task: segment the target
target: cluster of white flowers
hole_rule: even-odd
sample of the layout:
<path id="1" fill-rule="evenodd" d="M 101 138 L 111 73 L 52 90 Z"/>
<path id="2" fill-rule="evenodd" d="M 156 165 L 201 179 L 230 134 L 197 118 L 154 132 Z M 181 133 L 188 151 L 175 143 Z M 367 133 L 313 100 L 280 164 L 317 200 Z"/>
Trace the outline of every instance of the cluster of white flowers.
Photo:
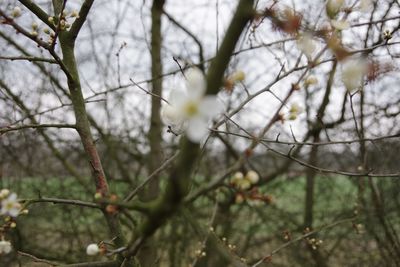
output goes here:
<path id="1" fill-rule="evenodd" d="M 338 21 L 337 17 L 341 10 L 344 10 L 345 1 L 343 0 L 328 0 L 326 4 L 326 11 L 328 16 L 331 20 L 331 26 L 337 30 L 341 31 L 347 29 L 351 26 L 350 25 L 347 21 L 342 19 Z M 359 4 L 357 9 L 362 12 L 368 12 L 371 8 L 373 5 L 373 0 L 359 0 Z"/>
<path id="2" fill-rule="evenodd" d="M 10 216 L 12 217 L 16 217 L 20 214 L 22 206 L 21 205 L 18 201 L 16 193 L 12 193 L 7 189 L 2 189 L 0 192 L 1 207 L 0 211 L 0 215 Z"/>
<path id="3" fill-rule="evenodd" d="M 193 68 L 186 72 L 185 71 L 186 83 L 186 90 L 178 89 L 173 89 L 170 93 L 168 100 L 169 104 L 163 105 L 161 112 L 161 117 L 164 123 L 172 127 L 177 131 L 184 131 L 189 139 L 193 142 L 198 143 L 205 137 L 208 132 L 209 121 L 219 114 L 223 109 L 222 104 L 218 101 L 216 96 L 210 95 L 205 95 L 206 91 L 206 81 L 202 72 L 198 68 Z"/>
<path id="4" fill-rule="evenodd" d="M 259 176 L 256 171 L 250 170 L 250 172 L 249 170 L 245 176 L 242 172 L 236 172 L 232 177 L 230 183 L 231 181 L 231 184 L 240 190 L 246 190 L 250 189 L 252 185 L 257 184 L 259 180 Z"/>
<path id="5" fill-rule="evenodd" d="M 4 239 L 4 232 L 8 229 L 16 227 L 15 218 L 22 213 L 22 214 L 26 214 L 29 210 L 22 210 L 22 205 L 18 201 L 16 193 L 12 193 L 9 189 L 0 189 L 0 205 L 1 203 L 0 211 L 0 215 L 5 217 L 5 223 L 1 226 L 2 232 L 1 230 L 0 251 L 0 255 L 7 254 L 11 252 L 12 248 L 11 242 Z"/>

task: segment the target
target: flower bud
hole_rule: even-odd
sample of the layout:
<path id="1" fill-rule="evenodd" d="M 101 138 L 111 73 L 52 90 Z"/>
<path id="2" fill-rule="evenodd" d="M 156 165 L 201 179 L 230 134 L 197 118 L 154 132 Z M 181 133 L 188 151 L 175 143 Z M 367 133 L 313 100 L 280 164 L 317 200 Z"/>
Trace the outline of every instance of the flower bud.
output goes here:
<path id="1" fill-rule="evenodd" d="M 38 24 L 35 22 L 33 22 L 31 26 L 34 31 L 35 29 L 35 32 L 38 28 Z"/>
<path id="2" fill-rule="evenodd" d="M 318 82 L 317 78 L 314 76 L 308 76 L 304 82 L 305 85 L 308 86 L 317 84 Z"/>
<path id="3" fill-rule="evenodd" d="M 248 171 L 245 177 L 245 179 L 249 180 L 251 184 L 255 184 L 258 183 L 259 179 L 259 177 L 258 173 L 252 170 Z"/>
<path id="4" fill-rule="evenodd" d="M 244 81 L 245 77 L 245 73 L 243 71 L 239 70 L 240 71 L 237 71 L 230 76 L 230 80 L 232 80 L 234 82 L 240 82 Z"/>
<path id="5" fill-rule="evenodd" d="M 247 179 L 241 179 L 243 180 L 239 180 L 235 185 L 236 185 L 238 189 L 243 190 L 248 190 L 251 186 L 251 182 Z"/>
<path id="6" fill-rule="evenodd" d="M 27 209 L 23 209 L 20 213 L 20 214 L 24 214 L 25 215 L 29 213 L 29 210 Z"/>
<path id="7" fill-rule="evenodd" d="M 297 114 L 293 113 L 290 113 L 288 117 L 288 120 L 296 120 L 297 118 Z"/>
<path id="8" fill-rule="evenodd" d="M 92 256 L 97 255 L 100 251 L 99 247 L 98 245 L 93 243 L 94 244 L 89 244 L 86 249 L 86 251 L 87 255 Z"/>
<path id="9" fill-rule="evenodd" d="M 8 189 L 2 189 L 0 192 L 0 198 L 4 198 L 8 196 L 10 194 L 10 190 Z"/>
<path id="10" fill-rule="evenodd" d="M 11 15 L 12 17 L 16 18 L 21 16 L 21 8 L 17 6 L 12 10 Z"/>
<path id="11" fill-rule="evenodd" d="M 235 202 L 236 204 L 240 204 L 244 202 L 245 199 L 243 195 L 241 194 L 236 194 L 235 198 Z"/>
<path id="12" fill-rule="evenodd" d="M 78 18 L 79 16 L 79 14 L 77 10 L 74 10 L 72 11 L 70 16 L 73 17 L 74 17 Z"/>
<path id="13" fill-rule="evenodd" d="M 231 183 L 236 184 L 245 177 L 244 176 L 241 172 L 238 172 L 234 173 L 234 174 L 231 179 Z"/>
<path id="14" fill-rule="evenodd" d="M 328 0 L 327 4 L 326 5 L 326 10 L 327 14 L 331 19 L 335 17 L 339 13 L 341 9 L 343 4 L 344 4 L 344 0 Z"/>

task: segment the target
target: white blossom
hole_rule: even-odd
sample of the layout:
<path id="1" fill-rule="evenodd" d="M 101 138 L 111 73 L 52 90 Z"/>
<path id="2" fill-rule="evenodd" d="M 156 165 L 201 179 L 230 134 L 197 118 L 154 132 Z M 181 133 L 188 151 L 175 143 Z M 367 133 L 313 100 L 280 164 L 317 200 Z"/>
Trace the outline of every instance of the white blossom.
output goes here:
<path id="1" fill-rule="evenodd" d="M 258 183 L 259 179 L 259 177 L 258 173 L 252 170 L 251 170 L 249 171 L 248 171 L 245 177 L 245 179 L 250 180 L 248 181 L 252 184 L 254 184 Z"/>
<path id="2" fill-rule="evenodd" d="M 328 0 L 326 5 L 326 9 L 327 13 L 330 18 L 334 18 L 340 11 L 344 3 L 344 0 Z"/>
<path id="3" fill-rule="evenodd" d="M 287 117 L 288 120 L 293 120 L 297 119 L 298 115 L 303 112 L 303 108 L 296 103 L 293 103 L 290 108 Z"/>
<path id="4" fill-rule="evenodd" d="M 243 190 L 247 190 L 251 188 L 252 182 L 251 184 L 250 180 L 246 179 L 240 179 L 242 180 L 238 180 L 235 185 L 238 189 Z"/>
<path id="5" fill-rule="evenodd" d="M 357 89 L 362 85 L 363 79 L 367 71 L 367 63 L 365 60 L 359 59 L 355 59 L 357 60 L 351 60 L 347 62 L 344 63 L 342 70 L 342 81 L 348 91 L 351 91 Z"/>
<path id="6" fill-rule="evenodd" d="M 304 33 L 297 41 L 297 45 L 300 50 L 301 51 L 305 54 L 308 59 L 311 59 L 312 55 L 316 48 L 316 45 L 313 39 L 311 34 L 307 33 Z"/>
<path id="7" fill-rule="evenodd" d="M 304 83 L 306 83 L 304 84 L 308 86 L 310 85 L 314 85 L 318 83 L 318 79 L 315 76 L 311 75 L 307 77 Z"/>
<path id="8" fill-rule="evenodd" d="M 180 131 L 183 126 L 184 120 L 183 116 L 182 115 L 176 107 L 176 104 L 180 101 L 176 100 L 185 92 L 181 92 L 177 91 L 180 89 L 176 89 L 171 91 L 168 100 L 169 98 L 169 104 L 163 105 L 161 109 L 161 118 L 164 124 L 168 125 L 172 127 L 176 130 Z"/>
<path id="9" fill-rule="evenodd" d="M 331 24 L 335 29 L 340 30 L 345 30 L 349 28 L 350 26 L 350 24 L 345 20 L 331 20 Z"/>
<path id="10" fill-rule="evenodd" d="M 245 79 L 245 73 L 243 71 L 239 70 L 235 72 L 228 77 L 228 80 L 232 81 L 233 83 L 240 82 L 244 81 Z"/>
<path id="11" fill-rule="evenodd" d="M 11 243 L 8 241 L 4 240 L 0 240 L 0 255 L 3 254 L 7 254 L 11 252 L 12 248 Z"/>
<path id="12" fill-rule="evenodd" d="M 70 16 L 72 17 L 79 18 L 79 12 L 76 10 L 74 10 L 72 11 Z"/>
<path id="13" fill-rule="evenodd" d="M 206 81 L 202 72 L 198 68 L 193 68 L 185 73 L 186 79 L 186 90 L 176 89 L 172 90 L 168 99 L 169 103 L 168 105 L 164 105 L 161 110 L 161 116 L 164 123 L 181 128 L 185 131 L 188 138 L 193 142 L 199 143 L 208 131 L 208 121 L 222 111 L 222 106 L 218 101 L 216 96 L 210 95 L 205 95 L 206 87 Z"/>
<path id="14" fill-rule="evenodd" d="M 12 193 L 6 198 L 1 201 L 1 207 L 0 214 L 3 215 L 8 215 L 12 217 L 17 217 L 21 209 L 21 205 L 18 201 L 17 199 L 17 195 L 14 193 Z"/>
<path id="15" fill-rule="evenodd" d="M 100 251 L 99 246 L 97 244 L 93 243 L 87 246 L 86 251 L 87 255 L 92 256 L 97 255 Z"/>
<path id="16" fill-rule="evenodd" d="M 21 16 L 21 8 L 19 6 L 15 6 L 17 7 L 14 7 L 11 13 L 12 17 L 16 18 Z"/>
<path id="17" fill-rule="evenodd" d="M 235 172 L 231 179 L 232 184 L 233 183 L 235 183 L 240 180 L 244 179 L 244 176 L 242 172 Z"/>
<path id="18" fill-rule="evenodd" d="M 0 197 L 1 199 L 5 198 L 10 194 L 10 190 L 8 189 L 4 189 L 0 190 Z"/>

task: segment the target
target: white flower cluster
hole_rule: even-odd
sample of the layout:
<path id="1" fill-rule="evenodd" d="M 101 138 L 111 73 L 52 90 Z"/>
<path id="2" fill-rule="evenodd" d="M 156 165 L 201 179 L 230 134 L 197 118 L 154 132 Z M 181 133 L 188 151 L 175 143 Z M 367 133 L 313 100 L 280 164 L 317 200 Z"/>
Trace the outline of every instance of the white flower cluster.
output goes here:
<path id="1" fill-rule="evenodd" d="M 232 185 L 240 190 L 246 190 L 250 189 L 252 185 L 257 184 L 259 180 L 259 176 L 256 171 L 251 170 L 249 171 L 248 171 L 246 175 L 242 175 L 244 174 L 240 172 L 237 172 L 232 176 L 231 181 L 230 181 Z"/>
<path id="2" fill-rule="evenodd" d="M 5 216 L 5 223 L 0 227 L 1 231 L 0 236 L 1 236 L 0 245 L 0 255 L 9 253 L 12 251 L 12 247 L 11 242 L 4 239 L 4 232 L 8 229 L 16 227 L 15 218 L 22 213 L 26 214 L 29 210 L 22 210 L 22 205 L 18 201 L 16 193 L 12 193 L 9 189 L 0 189 L 0 205 L 1 203 L 0 212 L 0 216 Z"/>
<path id="3" fill-rule="evenodd" d="M 338 20 L 337 17 L 339 13 L 343 10 L 348 9 L 345 5 L 345 0 L 328 0 L 326 4 L 326 11 L 328 16 L 331 20 L 331 26 L 337 30 L 340 31 L 347 29 L 351 26 L 350 25 L 347 20 Z M 362 12 L 367 12 L 372 8 L 373 4 L 373 0 L 360 0 L 357 9 Z"/>
<path id="4" fill-rule="evenodd" d="M 208 125 L 210 120 L 220 113 L 223 109 L 216 96 L 212 95 L 205 95 L 206 91 L 206 81 L 202 72 L 198 68 L 193 68 L 186 72 L 185 71 L 186 83 L 186 90 L 178 89 L 173 89 L 170 93 L 168 100 L 169 104 L 163 105 L 161 112 L 161 117 L 164 123 L 174 128 L 174 130 L 181 131 L 185 131 L 187 137 L 193 142 L 198 143 L 205 137 L 208 132 Z"/>
<path id="5" fill-rule="evenodd" d="M 20 214 L 22 206 L 21 205 L 18 201 L 16 193 L 12 193 L 7 189 L 4 189 L 0 190 L 0 198 L 1 204 L 0 215 L 15 217 L 16 217 Z"/>

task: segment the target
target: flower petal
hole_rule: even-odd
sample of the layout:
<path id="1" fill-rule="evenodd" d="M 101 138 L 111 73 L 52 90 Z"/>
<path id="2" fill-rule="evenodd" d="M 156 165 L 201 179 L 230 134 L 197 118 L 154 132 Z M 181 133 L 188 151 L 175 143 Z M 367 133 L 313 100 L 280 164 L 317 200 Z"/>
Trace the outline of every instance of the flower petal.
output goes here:
<path id="1" fill-rule="evenodd" d="M 344 63 L 342 70 L 342 81 L 348 91 L 351 91 L 360 87 L 367 71 L 367 62 L 363 59 L 354 60 L 351 60 L 347 62 Z"/>
<path id="2" fill-rule="evenodd" d="M 187 80 L 187 87 L 188 97 L 192 99 L 197 99 L 201 98 L 204 94 L 206 89 L 206 81 L 204 76 L 200 69 L 196 68 L 192 68 L 185 72 L 185 76 Z"/>
<path id="3" fill-rule="evenodd" d="M 180 111 L 176 108 L 170 105 L 166 104 L 167 105 L 163 105 L 161 109 L 161 118 L 164 124 L 171 126 L 180 128 L 184 120 L 184 118 Z"/>
<path id="4" fill-rule="evenodd" d="M 347 21 L 343 20 L 331 20 L 331 24 L 335 29 L 340 30 L 345 30 L 349 28 L 350 26 L 350 25 Z"/>
<path id="5" fill-rule="evenodd" d="M 17 200 L 17 194 L 16 193 L 12 193 L 7 199 L 10 201 L 14 201 L 13 202 Z"/>
<path id="6" fill-rule="evenodd" d="M 300 50 L 305 54 L 307 58 L 311 58 L 314 51 L 315 51 L 316 47 L 316 45 L 313 39 L 312 40 L 312 35 L 308 33 L 304 33 L 297 41 L 297 45 Z"/>
<path id="7" fill-rule="evenodd" d="M 199 106 L 199 110 L 200 114 L 208 119 L 212 119 L 213 118 L 217 115 L 223 112 L 224 108 L 223 109 L 223 105 L 220 101 L 219 102 L 217 97 L 212 95 L 206 95 L 201 101 Z"/>
<path id="8" fill-rule="evenodd" d="M 14 208 L 9 209 L 8 214 L 12 217 L 17 217 L 19 215 L 20 209 L 20 208 L 16 206 L 17 207 L 12 207 Z"/>
<path id="9" fill-rule="evenodd" d="M 9 241 L 1 240 L 0 243 L 0 254 L 5 253 L 3 254 L 7 254 L 10 253 L 12 249 L 11 244 Z"/>
<path id="10" fill-rule="evenodd" d="M 177 108 L 178 108 L 183 105 L 186 101 L 187 97 L 187 95 L 184 90 L 177 88 L 175 88 L 171 90 L 169 94 L 168 100 L 171 105 Z"/>
<path id="11" fill-rule="evenodd" d="M 197 117 L 190 120 L 189 120 L 187 129 L 186 130 L 186 134 L 189 140 L 195 143 L 198 143 L 207 135 L 208 131 L 208 125 L 207 121 L 200 117 Z"/>

